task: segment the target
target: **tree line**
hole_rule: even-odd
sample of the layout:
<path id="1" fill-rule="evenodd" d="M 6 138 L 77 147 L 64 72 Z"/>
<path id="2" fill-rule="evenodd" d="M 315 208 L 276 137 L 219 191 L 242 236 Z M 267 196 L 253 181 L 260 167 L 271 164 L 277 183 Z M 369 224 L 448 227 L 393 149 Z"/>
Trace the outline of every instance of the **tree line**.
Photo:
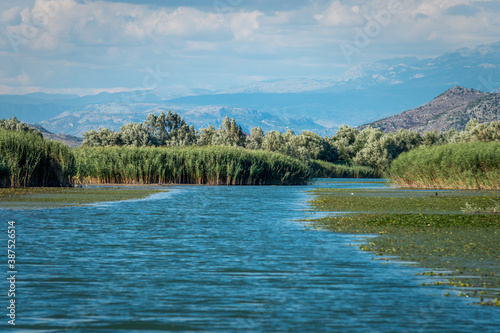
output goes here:
<path id="1" fill-rule="evenodd" d="M 143 124 L 132 124 L 124 127 L 125 131 L 116 132 L 102 129 L 93 136 L 100 140 L 92 147 L 71 148 L 61 143 L 44 139 L 41 132 L 21 123 L 15 118 L 0 121 L 0 187 L 59 186 L 68 186 L 76 184 L 93 184 L 116 183 L 139 184 L 160 183 L 239 185 L 292 185 L 305 184 L 312 178 L 344 177 L 355 178 L 371 178 L 379 176 L 373 169 L 366 167 L 334 164 L 317 160 L 305 161 L 276 152 L 242 148 L 247 137 L 234 121 L 229 121 L 229 126 L 213 135 L 213 143 L 199 146 L 185 143 L 193 140 L 193 129 L 175 115 L 171 115 L 172 122 L 167 122 L 165 126 L 151 126 L 163 122 L 164 117 L 149 116 L 150 128 Z M 131 128 L 146 128 L 139 137 L 130 136 L 127 131 Z M 128 137 L 130 141 L 124 141 Z"/>
<path id="2" fill-rule="evenodd" d="M 132 123 L 122 126 L 118 132 L 100 128 L 96 131 L 92 130 L 84 133 L 84 146 L 91 147 L 122 146 L 138 147 L 193 146 L 219 146 L 240 147 L 252 150 L 260 150 L 280 153 L 303 161 L 318 160 L 335 163 L 353 164 L 373 168 L 381 174 L 388 170 L 392 161 L 401 154 L 422 146 L 432 146 L 450 143 L 478 141 L 485 142 L 500 141 L 500 122 L 480 123 L 476 120 L 471 120 L 464 131 L 450 130 L 440 133 L 436 131 L 420 133 L 403 129 L 386 134 L 380 129 L 370 127 L 360 130 L 343 124 L 333 137 L 322 136 L 310 131 L 304 131 L 298 134 L 291 130 L 283 132 L 272 130 L 265 133 L 260 126 L 252 129 L 247 135 L 234 119 L 225 118 L 218 130 L 213 126 L 199 130 L 189 125 L 176 113 L 169 111 L 158 116 L 150 114 L 143 123 Z"/>

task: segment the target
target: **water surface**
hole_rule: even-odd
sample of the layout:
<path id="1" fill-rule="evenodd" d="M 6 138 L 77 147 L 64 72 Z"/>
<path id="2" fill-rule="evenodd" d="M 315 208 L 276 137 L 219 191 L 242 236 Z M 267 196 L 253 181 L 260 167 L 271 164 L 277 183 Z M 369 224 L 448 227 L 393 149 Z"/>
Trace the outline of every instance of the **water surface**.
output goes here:
<path id="1" fill-rule="evenodd" d="M 247 187 L 179 186 L 166 193 L 156 194 L 145 200 L 97 204 L 89 206 L 29 211 L 0 210 L 5 231 L 9 220 L 16 220 L 18 248 L 17 314 L 16 329 L 20 332 L 156 332 L 172 331 L 193 332 L 239 332 L 254 331 L 277 332 L 495 332 L 500 326 L 500 309 L 466 305 L 475 300 L 443 296 L 448 290 L 444 287 L 425 287 L 420 285 L 427 279 L 414 275 L 423 270 L 413 266 L 372 260 L 373 254 L 360 251 L 356 245 L 358 237 L 308 229 L 307 222 L 296 221 L 316 215 L 307 211 L 308 190 L 320 187 L 351 188 L 375 188 L 385 186 L 383 182 L 344 181 L 325 181 L 314 185 L 291 187 Z M 8 328 L 4 314 L 0 328 Z M 3 305 L 8 302 L 4 294 Z"/>

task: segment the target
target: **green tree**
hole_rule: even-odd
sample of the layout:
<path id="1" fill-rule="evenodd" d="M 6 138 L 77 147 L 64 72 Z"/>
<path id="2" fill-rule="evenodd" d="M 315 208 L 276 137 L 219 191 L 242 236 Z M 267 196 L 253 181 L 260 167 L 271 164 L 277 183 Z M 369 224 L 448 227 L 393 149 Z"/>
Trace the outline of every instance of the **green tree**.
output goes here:
<path id="1" fill-rule="evenodd" d="M 98 131 L 92 130 L 88 131 L 83 134 L 84 137 L 83 146 L 94 147 L 119 146 L 123 145 L 122 144 L 119 132 L 113 131 L 107 128 L 103 128 L 99 127 Z"/>
<path id="2" fill-rule="evenodd" d="M 213 125 L 211 125 L 207 128 L 205 128 L 200 131 L 198 136 L 197 139 L 197 144 L 200 146 L 208 146 L 212 145 L 214 138 L 217 134 L 217 131 Z"/>
<path id="3" fill-rule="evenodd" d="M 246 136 L 241 127 L 236 122 L 234 119 L 230 119 L 227 115 L 223 121 L 216 135 L 213 139 L 212 144 L 216 145 L 231 146 L 235 146 L 244 147 L 246 140 Z"/>
<path id="4" fill-rule="evenodd" d="M 389 133 L 384 135 L 378 129 L 368 130 L 366 145 L 356 155 L 353 160 L 356 164 L 373 167 L 380 171 L 386 171 L 390 165 L 390 163 L 402 153 L 413 149 L 421 145 L 422 139 L 418 132 L 401 129 L 396 132 Z"/>
<path id="5" fill-rule="evenodd" d="M 149 131 L 144 123 L 133 123 L 133 122 L 126 125 L 120 127 L 119 137 L 122 145 L 128 146 L 141 147 L 146 146 L 150 146 L 154 145 L 157 141 Z"/>
<path id="6" fill-rule="evenodd" d="M 245 147 L 252 150 L 258 150 L 262 149 L 262 145 L 264 138 L 265 137 L 264 132 L 261 127 L 256 127 L 258 128 L 253 128 L 252 127 L 250 136 L 246 139 Z"/>
<path id="7" fill-rule="evenodd" d="M 338 153 L 340 160 L 350 160 L 357 154 L 360 149 L 355 145 L 357 136 L 359 135 L 359 130 L 350 127 L 346 125 L 342 125 L 336 133 L 336 135 L 332 139 L 334 145 Z"/>
<path id="8" fill-rule="evenodd" d="M 286 143 L 284 135 L 281 132 L 273 130 L 266 132 L 266 133 L 262 143 L 262 148 L 267 151 L 276 152 L 282 152 L 282 154 L 285 150 L 285 143 Z"/>
<path id="9" fill-rule="evenodd" d="M 422 136 L 422 144 L 426 146 L 440 145 L 446 143 L 447 141 L 446 137 L 442 134 L 441 134 L 436 130 L 432 131 L 429 131 L 425 132 Z"/>
<path id="10" fill-rule="evenodd" d="M 28 126 L 24 123 L 20 122 L 15 116 L 9 119 L 1 119 L 0 122 L 0 129 L 4 129 L 19 132 L 29 133 L 33 133 L 39 135 L 41 138 L 42 134 L 40 131 Z"/>

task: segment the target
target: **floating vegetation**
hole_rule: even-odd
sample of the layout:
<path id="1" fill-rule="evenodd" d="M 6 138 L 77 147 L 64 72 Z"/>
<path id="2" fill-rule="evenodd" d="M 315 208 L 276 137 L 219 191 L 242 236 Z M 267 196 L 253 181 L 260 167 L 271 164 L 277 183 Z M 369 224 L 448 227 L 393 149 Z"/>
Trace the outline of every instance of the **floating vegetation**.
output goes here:
<path id="1" fill-rule="evenodd" d="M 60 188 L 52 187 L 50 188 L 33 187 L 29 188 L 0 188 L 0 208 L 16 208 L 20 209 L 33 208 L 47 208 L 67 206 L 75 206 L 99 202 L 106 202 L 141 199 L 153 194 L 161 192 L 166 190 L 149 187 L 140 188 L 138 187 L 116 187 Z"/>
<path id="2" fill-rule="evenodd" d="M 500 214 L 500 197 L 497 199 L 491 199 L 493 206 L 485 208 L 480 207 L 475 205 L 468 202 L 465 203 L 465 207 L 462 208 L 462 212 L 467 213 L 485 213 Z"/>
<path id="3" fill-rule="evenodd" d="M 463 212 L 463 207 L 469 205 L 473 205 L 480 208 L 482 212 L 490 211 L 492 200 L 496 200 L 499 192 L 489 191 L 424 191 L 393 189 L 318 189 L 311 191 L 317 196 L 313 202 L 316 208 L 323 211 L 350 212 L 374 212 L 397 213 L 448 213 L 452 212 L 459 213 Z"/>
<path id="4" fill-rule="evenodd" d="M 313 221 L 316 227 L 349 234 L 374 234 L 380 237 L 371 238 L 360 246 L 361 250 L 374 252 L 378 256 L 396 256 L 406 261 L 417 262 L 424 267 L 433 268 L 432 272 L 423 273 L 431 278 L 444 277 L 447 281 L 436 281 L 427 285 L 458 287 L 464 295 L 479 298 L 483 305 L 496 305 L 494 299 L 500 297 L 500 215 L 485 212 L 493 200 L 497 198 L 498 192 L 450 191 L 441 191 L 437 193 L 433 191 L 396 190 L 321 189 L 313 191 L 315 198 L 311 202 L 318 211 L 353 212 L 349 214 L 340 213 Z M 472 203 L 477 207 L 481 207 L 482 211 L 473 214 L 461 212 L 466 203 Z M 442 272 L 435 273 L 436 269 Z"/>

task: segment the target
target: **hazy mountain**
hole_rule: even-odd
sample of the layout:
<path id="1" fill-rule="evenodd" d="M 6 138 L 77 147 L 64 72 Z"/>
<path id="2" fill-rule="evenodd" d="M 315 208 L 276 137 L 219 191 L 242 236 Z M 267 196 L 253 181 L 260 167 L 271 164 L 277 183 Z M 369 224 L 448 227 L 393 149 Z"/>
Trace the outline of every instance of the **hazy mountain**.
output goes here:
<path id="1" fill-rule="evenodd" d="M 218 125 L 224 115 L 216 113 L 222 110 L 235 119 L 246 129 L 261 125 L 265 130 L 291 128 L 297 131 L 312 129 L 324 133 L 330 133 L 344 123 L 353 126 L 360 125 L 397 114 L 403 110 L 409 110 L 424 104 L 444 91 L 456 86 L 490 92 L 500 89 L 500 42 L 471 49 L 464 48 L 432 59 L 420 59 L 412 57 L 390 59 L 351 68 L 342 75 L 326 80 L 296 79 L 264 81 L 216 92 L 179 86 L 163 87 L 147 91 L 143 90 L 114 93 L 103 93 L 81 97 L 74 95 L 54 95 L 39 93 L 20 96 L 12 95 L 0 95 L 0 118 L 16 116 L 21 120 L 33 123 L 40 123 L 52 132 L 79 135 L 89 129 L 96 129 L 100 126 L 116 128 L 131 121 L 143 121 L 149 112 L 158 113 L 164 110 L 171 109 L 185 116 L 188 122 L 198 127 L 204 127 L 209 124 Z"/>
<path id="2" fill-rule="evenodd" d="M 70 147 L 74 148 L 79 146 L 83 144 L 83 139 L 79 137 L 69 135 L 57 134 L 52 133 L 47 130 L 41 126 L 37 124 L 33 124 L 27 123 L 28 126 L 40 131 L 45 139 L 46 139 L 50 141 L 55 141 L 60 142 Z"/>
<path id="3" fill-rule="evenodd" d="M 340 76 L 327 80 L 302 79 L 258 82 L 216 93 L 181 97 L 170 101 L 175 104 L 187 107 L 205 105 L 219 105 L 244 108 L 250 108 L 277 115 L 285 113 L 291 117 L 309 116 L 314 121 L 326 127 L 337 127 L 342 124 L 358 125 L 422 105 L 439 94 L 457 85 L 484 91 L 491 92 L 500 87 L 500 42 L 471 49 L 461 49 L 432 59 L 402 58 L 384 60 L 376 63 L 360 65 L 350 69 Z"/>
<path id="4" fill-rule="evenodd" d="M 437 97 L 429 103 L 415 109 L 407 111 L 397 115 L 376 121 L 360 127 L 363 128 L 369 125 L 376 128 L 381 128 L 385 133 L 395 131 L 401 128 L 422 132 L 435 130 L 442 131 L 449 129 L 463 130 L 468 121 L 472 119 L 476 119 L 480 122 L 488 122 L 500 120 L 500 94 L 486 93 L 477 90 L 460 87 L 454 87 Z"/>
<path id="5" fill-rule="evenodd" d="M 132 122 L 143 122 L 149 113 L 158 114 L 170 110 L 178 113 L 190 124 L 194 125 L 198 129 L 205 128 L 212 124 L 217 128 L 221 125 L 225 115 L 235 119 L 237 123 L 242 125 L 243 130 L 249 133 L 251 128 L 261 126 L 265 131 L 274 130 L 282 131 L 288 128 L 296 131 L 311 130 L 324 135 L 332 135 L 335 130 L 328 129 L 312 121 L 309 117 L 293 118 L 280 117 L 251 109 L 215 106 L 192 107 L 187 109 L 172 105 L 153 103 L 138 103 L 129 105 L 114 103 L 106 104 L 91 104 L 81 110 L 64 112 L 56 117 L 39 122 L 50 131 L 82 136 L 85 131 L 102 127 L 118 130 L 123 125 Z"/>

